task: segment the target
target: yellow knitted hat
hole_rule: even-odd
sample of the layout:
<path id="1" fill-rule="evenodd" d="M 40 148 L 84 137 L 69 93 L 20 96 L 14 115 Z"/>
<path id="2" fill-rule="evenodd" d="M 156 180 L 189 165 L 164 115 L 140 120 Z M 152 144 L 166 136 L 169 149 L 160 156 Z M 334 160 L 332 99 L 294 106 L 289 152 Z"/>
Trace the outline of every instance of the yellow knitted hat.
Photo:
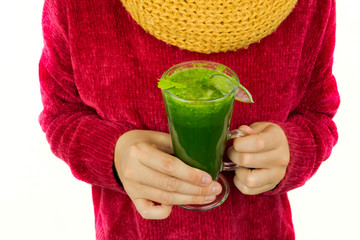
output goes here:
<path id="1" fill-rule="evenodd" d="M 145 30 L 160 40 L 183 49 L 204 53 L 211 53 L 231 51 L 235 51 L 242 48 L 246 48 L 251 44 L 259 41 L 274 32 L 283 20 L 289 15 L 296 4 L 298 0 L 121 0 L 123 4 L 134 20 Z"/>

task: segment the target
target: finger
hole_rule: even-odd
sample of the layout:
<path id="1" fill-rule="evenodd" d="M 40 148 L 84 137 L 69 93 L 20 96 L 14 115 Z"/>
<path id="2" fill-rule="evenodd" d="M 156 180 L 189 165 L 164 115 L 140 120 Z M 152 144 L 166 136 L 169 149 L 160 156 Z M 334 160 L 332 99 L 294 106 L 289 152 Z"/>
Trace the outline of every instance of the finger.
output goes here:
<path id="1" fill-rule="evenodd" d="M 239 131 L 240 130 L 247 134 L 248 135 L 252 135 L 257 133 L 254 129 L 247 125 L 242 125 L 239 127 Z"/>
<path id="2" fill-rule="evenodd" d="M 278 154 L 276 150 L 272 150 L 265 152 L 258 152 L 252 153 L 244 152 L 246 153 L 236 151 L 233 146 L 228 149 L 228 158 L 233 162 L 243 167 L 248 168 L 270 168 L 274 166 L 274 163 L 280 162 L 281 159 L 277 159 L 279 158 Z"/>
<path id="3" fill-rule="evenodd" d="M 234 178 L 234 183 L 242 193 L 250 195 L 256 194 L 267 191 L 272 189 L 279 183 L 283 176 L 283 173 L 279 174 L 278 170 L 260 169 L 256 169 L 240 168 L 236 170 L 236 174 Z"/>
<path id="4" fill-rule="evenodd" d="M 191 195 L 184 194 L 173 192 L 166 191 L 148 186 L 143 186 L 142 191 L 141 193 L 137 193 L 137 195 L 142 196 L 139 198 L 147 199 L 161 204 L 168 205 L 174 205 L 195 204 L 204 204 L 209 203 L 215 200 L 216 196 L 214 195 L 209 196 Z"/>
<path id="5" fill-rule="evenodd" d="M 212 181 L 211 176 L 207 173 L 198 169 L 189 166 L 184 163 L 179 159 L 173 156 L 169 155 L 157 150 L 158 151 L 152 151 L 150 155 L 146 158 L 141 158 L 141 163 L 148 167 L 167 175 L 174 177 L 181 180 L 186 181 L 192 184 L 200 186 L 208 186 Z"/>
<path id="6" fill-rule="evenodd" d="M 244 136 L 246 137 L 237 138 L 234 140 L 233 145 L 236 151 L 241 152 L 263 152 L 272 150 L 276 149 L 279 145 L 284 136 L 281 128 L 274 124 L 268 124 L 262 131 L 255 134 Z"/>
<path id="7" fill-rule="evenodd" d="M 172 206 L 166 205 L 156 205 L 151 201 L 144 199 L 137 199 L 133 201 L 133 202 L 137 210 L 141 216 L 145 219 L 163 219 L 167 218 L 170 214 L 172 210 Z"/>
<path id="8" fill-rule="evenodd" d="M 238 180 L 236 176 L 234 178 L 234 184 L 239 190 L 241 192 L 246 195 L 255 195 L 259 194 L 272 190 L 276 185 L 275 186 L 271 184 L 270 184 L 256 188 L 250 188 L 243 184 L 242 183 L 242 182 Z"/>
<path id="9" fill-rule="evenodd" d="M 139 179 L 140 184 L 149 186 L 171 192 L 175 192 L 184 194 L 193 195 L 201 195 L 205 196 L 210 195 L 216 195 L 221 193 L 222 189 L 221 185 L 218 182 L 214 181 L 209 185 L 205 187 L 195 185 L 190 183 L 168 175 L 162 173 L 158 171 L 152 169 L 148 169 L 144 175 Z"/>

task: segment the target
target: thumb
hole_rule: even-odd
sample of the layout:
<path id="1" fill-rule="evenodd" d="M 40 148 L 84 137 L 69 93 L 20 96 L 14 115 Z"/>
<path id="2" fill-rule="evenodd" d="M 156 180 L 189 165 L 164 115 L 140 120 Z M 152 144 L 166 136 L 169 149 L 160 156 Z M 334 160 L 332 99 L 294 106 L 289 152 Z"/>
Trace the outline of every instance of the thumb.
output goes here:
<path id="1" fill-rule="evenodd" d="M 174 153 L 172 143 L 170 134 L 162 132 L 156 132 L 156 134 L 155 135 L 153 131 L 143 131 L 146 133 L 147 139 L 148 142 L 155 145 L 160 151 L 170 154 L 172 154 Z"/>

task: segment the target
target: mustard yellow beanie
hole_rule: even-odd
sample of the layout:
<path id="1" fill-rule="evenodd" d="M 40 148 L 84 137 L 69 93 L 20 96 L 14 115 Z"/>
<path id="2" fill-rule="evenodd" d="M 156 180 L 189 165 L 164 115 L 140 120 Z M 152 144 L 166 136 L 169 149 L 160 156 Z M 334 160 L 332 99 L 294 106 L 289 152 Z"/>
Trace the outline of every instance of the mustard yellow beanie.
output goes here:
<path id="1" fill-rule="evenodd" d="M 283 20 L 289 15 L 296 4 L 298 0 L 121 0 L 124 6 L 136 22 L 145 30 L 160 40 L 183 49 L 204 53 L 211 53 L 231 51 L 235 51 L 242 48 L 246 48 L 251 44 L 259 41 L 274 32 Z"/>

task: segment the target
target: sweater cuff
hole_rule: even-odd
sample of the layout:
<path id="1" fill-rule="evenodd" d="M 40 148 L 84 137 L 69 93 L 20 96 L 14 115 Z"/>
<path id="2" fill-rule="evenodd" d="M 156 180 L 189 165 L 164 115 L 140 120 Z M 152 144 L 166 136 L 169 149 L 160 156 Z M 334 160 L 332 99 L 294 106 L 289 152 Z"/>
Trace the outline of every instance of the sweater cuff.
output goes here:
<path id="1" fill-rule="evenodd" d="M 119 185 L 122 189 L 123 187 L 122 183 L 118 175 L 115 165 L 114 161 L 113 164 L 112 168 L 114 177 L 116 181 Z"/>
<path id="2" fill-rule="evenodd" d="M 90 125 L 85 126 L 87 131 L 81 130 L 79 128 L 85 127 L 80 124 L 78 128 L 78 134 L 74 134 L 78 136 L 82 136 L 81 142 L 70 147 L 72 153 L 69 157 L 69 164 L 74 175 L 77 178 L 88 183 L 121 192 L 125 192 L 114 175 L 114 171 L 113 167 L 115 146 L 118 139 L 123 133 L 132 129 L 132 127 L 125 124 L 119 126 L 118 124 L 102 120 L 96 120 L 92 119 L 93 121 L 86 122 Z M 100 123 L 95 122 L 100 121 Z"/>
<path id="3" fill-rule="evenodd" d="M 308 128 L 305 125 L 301 126 L 288 121 L 287 123 L 281 122 L 272 122 L 278 125 L 282 128 L 287 138 L 289 146 L 290 156 L 289 163 L 284 177 L 276 187 L 272 190 L 265 193 L 267 195 L 278 194 L 285 193 L 293 189 L 300 187 L 305 184 L 307 180 L 311 177 L 314 172 L 316 155 L 316 151 L 314 148 L 315 145 L 313 137 L 308 135 L 310 131 L 304 131 L 304 128 Z"/>

